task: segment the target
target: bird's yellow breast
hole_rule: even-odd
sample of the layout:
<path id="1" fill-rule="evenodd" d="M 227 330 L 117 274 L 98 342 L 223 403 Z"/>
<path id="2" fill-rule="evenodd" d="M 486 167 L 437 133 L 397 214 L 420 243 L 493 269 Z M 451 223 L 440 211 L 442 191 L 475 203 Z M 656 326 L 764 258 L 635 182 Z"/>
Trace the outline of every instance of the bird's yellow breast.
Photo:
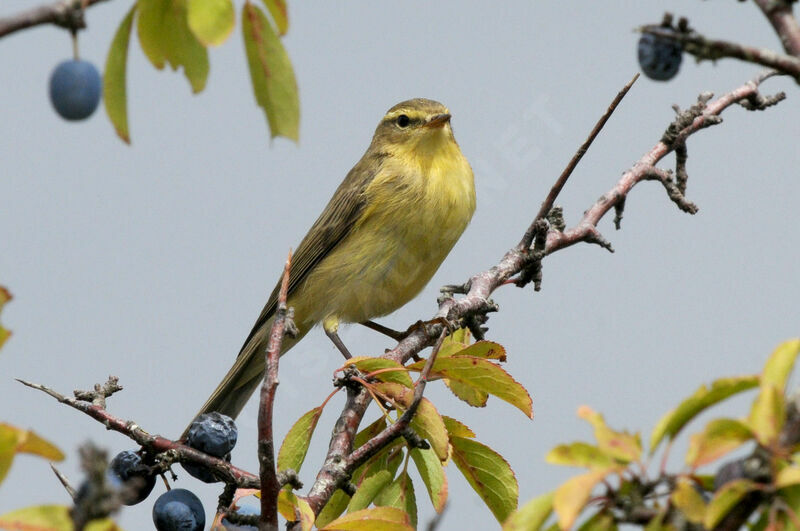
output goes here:
<path id="1" fill-rule="evenodd" d="M 469 223 L 475 208 L 474 174 L 455 141 L 448 125 L 424 138 L 416 144 L 396 146 L 388 154 L 374 178 L 364 190 L 366 205 L 362 214 L 346 238 L 326 257 L 320 262 L 289 302 L 295 301 L 295 315 L 301 328 L 322 322 L 335 328 L 338 322 L 359 322 L 390 313 L 417 295 L 431 278 Z"/>

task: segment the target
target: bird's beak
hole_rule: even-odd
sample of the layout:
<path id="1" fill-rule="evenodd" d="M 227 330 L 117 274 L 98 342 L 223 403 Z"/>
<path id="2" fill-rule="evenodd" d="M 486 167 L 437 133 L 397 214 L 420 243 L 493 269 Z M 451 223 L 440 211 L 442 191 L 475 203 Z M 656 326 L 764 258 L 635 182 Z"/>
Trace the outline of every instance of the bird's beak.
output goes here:
<path id="1" fill-rule="evenodd" d="M 437 114 L 430 117 L 425 124 L 425 127 L 433 128 L 442 126 L 450 121 L 452 115 L 445 113 L 441 114 Z"/>

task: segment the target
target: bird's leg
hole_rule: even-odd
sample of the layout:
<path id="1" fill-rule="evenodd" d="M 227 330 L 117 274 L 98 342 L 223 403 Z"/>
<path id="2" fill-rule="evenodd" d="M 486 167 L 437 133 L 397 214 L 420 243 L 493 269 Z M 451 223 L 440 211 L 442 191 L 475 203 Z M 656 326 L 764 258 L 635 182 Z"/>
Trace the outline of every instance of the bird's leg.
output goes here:
<path id="1" fill-rule="evenodd" d="M 408 331 L 404 332 L 397 331 L 370 320 L 368 320 L 361 323 L 364 326 L 378 332 L 383 334 L 399 342 L 403 339 L 408 335 Z"/>

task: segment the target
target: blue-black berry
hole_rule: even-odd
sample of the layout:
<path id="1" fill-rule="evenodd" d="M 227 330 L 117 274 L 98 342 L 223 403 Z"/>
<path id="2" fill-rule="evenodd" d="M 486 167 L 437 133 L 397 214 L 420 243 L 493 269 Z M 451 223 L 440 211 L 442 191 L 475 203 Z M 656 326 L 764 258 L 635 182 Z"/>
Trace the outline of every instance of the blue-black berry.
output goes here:
<path id="1" fill-rule="evenodd" d="M 68 120 L 82 120 L 89 117 L 96 109 L 100 100 L 101 92 L 101 81 L 99 73 L 92 63 L 81 60 L 68 60 L 59 64 L 51 74 L 49 86 L 49 92 L 51 101 L 58 114 Z"/>
<path id="2" fill-rule="evenodd" d="M 134 451 L 130 450 L 126 450 L 116 455 L 109 465 L 110 472 L 120 479 L 127 486 L 123 491 L 123 502 L 127 505 L 134 505 L 146 499 L 154 487 L 156 480 L 155 475 L 149 474 L 147 468 L 142 462 L 141 456 Z"/>
<path id="3" fill-rule="evenodd" d="M 213 456 L 221 458 L 225 458 L 235 446 L 238 434 L 234 421 L 229 417 L 216 412 L 199 415 L 192 423 L 187 433 L 186 444 L 191 447 Z M 208 483 L 217 482 L 216 478 L 204 467 L 190 463 L 182 463 L 182 467 L 190 474 L 198 479 Z"/>
<path id="4" fill-rule="evenodd" d="M 648 33 L 642 33 L 638 43 L 638 62 L 645 75 L 654 80 L 665 81 L 674 77 L 679 70 L 682 58 L 682 46 L 676 41 Z"/>
<path id="5" fill-rule="evenodd" d="M 170 490 L 159 497 L 154 505 L 152 514 L 156 529 L 160 531 L 202 531 L 205 524 L 205 513 L 201 501 L 190 491 L 178 488 Z"/>

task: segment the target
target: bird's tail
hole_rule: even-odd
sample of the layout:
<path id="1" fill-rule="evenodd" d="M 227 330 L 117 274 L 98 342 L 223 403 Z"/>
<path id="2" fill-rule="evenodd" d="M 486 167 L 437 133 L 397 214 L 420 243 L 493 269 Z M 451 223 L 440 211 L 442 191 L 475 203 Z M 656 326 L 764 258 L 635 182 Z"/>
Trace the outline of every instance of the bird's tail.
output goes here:
<path id="1" fill-rule="evenodd" d="M 255 333 L 243 347 L 233 365 L 197 414 L 198 415 L 215 411 L 233 418 L 237 417 L 255 390 L 263 380 L 265 367 L 265 357 L 269 334 L 274 318 L 273 316 Z M 307 330 L 303 330 L 295 337 L 285 336 L 282 344 L 281 356 L 290 349 L 302 338 Z M 185 438 L 188 431 L 188 426 L 180 438 Z"/>

